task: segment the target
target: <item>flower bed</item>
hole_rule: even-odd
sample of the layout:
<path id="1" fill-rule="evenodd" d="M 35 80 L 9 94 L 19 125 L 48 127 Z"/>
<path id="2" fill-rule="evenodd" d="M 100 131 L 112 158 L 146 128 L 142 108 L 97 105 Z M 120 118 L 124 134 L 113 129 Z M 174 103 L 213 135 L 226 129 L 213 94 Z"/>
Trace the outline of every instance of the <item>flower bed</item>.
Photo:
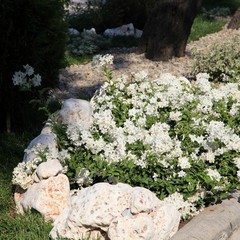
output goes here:
<path id="1" fill-rule="evenodd" d="M 117 79 L 113 79 L 111 71 L 106 67 L 106 63 L 101 62 L 107 80 L 101 89 L 91 100 L 91 105 L 93 109 L 92 124 L 88 130 L 82 128 L 81 124 L 75 121 L 68 125 L 63 125 L 56 122 L 52 122 L 52 127 L 57 136 L 58 149 L 70 155 L 61 161 L 67 171 L 72 189 L 85 187 L 103 181 L 112 183 L 123 182 L 135 186 L 142 186 L 156 193 L 159 198 L 176 205 L 184 219 L 196 214 L 207 204 L 218 201 L 228 196 L 232 189 L 239 189 L 240 165 L 240 134 L 239 121 L 240 91 L 237 83 L 231 83 L 219 85 L 208 81 L 209 75 L 204 73 L 198 74 L 195 82 L 190 82 L 184 77 L 177 78 L 170 74 L 163 74 L 156 80 L 150 81 L 144 71 L 133 75 L 130 80 L 123 76 Z"/>

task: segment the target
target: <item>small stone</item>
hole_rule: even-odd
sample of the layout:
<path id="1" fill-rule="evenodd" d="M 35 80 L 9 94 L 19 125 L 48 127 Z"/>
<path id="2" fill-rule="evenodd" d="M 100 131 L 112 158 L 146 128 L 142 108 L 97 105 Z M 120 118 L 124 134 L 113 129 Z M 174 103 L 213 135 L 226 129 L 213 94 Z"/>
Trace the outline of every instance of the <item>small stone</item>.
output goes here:
<path id="1" fill-rule="evenodd" d="M 47 178 L 55 176 L 63 170 L 63 168 L 59 161 L 57 159 L 54 159 L 50 160 L 46 161 L 48 162 L 43 162 L 37 167 L 36 172 L 37 175 L 40 180 L 43 179 L 47 179 Z"/>

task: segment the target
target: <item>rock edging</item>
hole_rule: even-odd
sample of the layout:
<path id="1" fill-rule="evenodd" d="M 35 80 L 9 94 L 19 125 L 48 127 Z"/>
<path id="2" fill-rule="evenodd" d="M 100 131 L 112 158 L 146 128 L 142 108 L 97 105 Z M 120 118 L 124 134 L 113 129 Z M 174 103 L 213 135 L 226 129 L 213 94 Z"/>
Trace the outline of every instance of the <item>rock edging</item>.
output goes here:
<path id="1" fill-rule="evenodd" d="M 205 210 L 195 217 L 172 237 L 171 240 L 227 240 L 232 235 L 234 231 L 240 228 L 240 205 L 237 199 L 231 198 L 233 199 L 225 200 L 220 204 L 214 205 L 207 208 Z"/>

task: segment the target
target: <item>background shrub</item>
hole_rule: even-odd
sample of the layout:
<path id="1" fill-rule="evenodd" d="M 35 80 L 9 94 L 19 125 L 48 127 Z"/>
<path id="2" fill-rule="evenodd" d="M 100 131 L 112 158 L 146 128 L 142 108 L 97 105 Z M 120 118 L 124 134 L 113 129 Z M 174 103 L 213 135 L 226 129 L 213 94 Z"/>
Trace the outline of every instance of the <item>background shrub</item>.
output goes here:
<path id="1" fill-rule="evenodd" d="M 100 51 L 101 50 L 105 49 L 110 46 L 110 39 L 98 34 L 85 32 L 82 32 L 80 36 L 74 36 L 70 37 L 69 42 L 67 47 L 69 51 L 73 54 L 78 56 L 91 55 Z"/>
<path id="2" fill-rule="evenodd" d="M 213 0 L 203 0 L 203 8 L 204 6 L 207 10 L 218 7 L 226 7 L 230 8 L 231 12 L 234 13 L 239 6 L 240 5 L 240 1 L 238 0 L 217 0 L 219 1 Z"/>
<path id="3" fill-rule="evenodd" d="M 12 81 L 12 77 L 15 71 L 21 70 L 23 65 L 28 64 L 32 66 L 42 77 L 42 87 L 52 87 L 57 83 L 58 69 L 62 66 L 65 48 L 66 38 L 66 24 L 64 20 L 64 4 L 67 0 L 24 0 L 20 1 L 10 0 L 2 0 L 0 4 L 0 48 L 1 52 L 0 61 L 0 103 L 2 107 L 0 125 L 2 130 L 5 124 L 6 116 L 15 121 L 12 121 L 13 128 L 27 126 L 31 121 L 27 121 L 34 114 L 30 114 L 30 109 L 26 109 L 28 105 L 29 100 L 37 96 L 30 93 L 19 92 L 18 88 L 13 86 Z"/>
<path id="4" fill-rule="evenodd" d="M 206 72 L 210 74 L 210 80 L 214 81 L 231 82 L 240 82 L 240 37 L 235 37 L 224 43 L 219 43 L 212 46 L 207 52 L 201 51 L 195 52 L 196 61 L 193 68 L 193 73 L 196 74 L 202 72 Z"/>

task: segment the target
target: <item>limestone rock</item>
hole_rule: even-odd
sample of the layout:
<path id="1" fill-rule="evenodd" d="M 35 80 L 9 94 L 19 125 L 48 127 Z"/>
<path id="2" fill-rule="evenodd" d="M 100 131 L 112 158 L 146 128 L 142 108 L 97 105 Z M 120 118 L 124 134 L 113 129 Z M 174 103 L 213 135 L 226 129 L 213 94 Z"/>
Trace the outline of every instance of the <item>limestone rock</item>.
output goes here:
<path id="1" fill-rule="evenodd" d="M 92 119 L 92 110 L 91 106 L 89 102 L 85 100 L 77 99 L 70 98 L 70 99 L 65 100 L 61 109 L 59 112 L 57 117 L 58 121 L 64 124 L 71 125 L 76 125 L 81 127 L 81 129 L 86 130 L 90 127 Z"/>
<path id="2" fill-rule="evenodd" d="M 111 223 L 109 227 L 108 233 L 108 237 L 112 240 L 120 240 L 124 239 L 133 240 L 138 240 L 142 239 L 147 240 L 165 240 L 169 239 L 177 232 L 180 219 L 179 214 L 176 209 L 173 205 L 166 204 L 162 204 L 152 209 L 151 212 L 142 212 L 136 215 L 130 213 L 122 215 L 114 219 Z"/>
<path id="3" fill-rule="evenodd" d="M 80 34 L 81 33 L 77 30 L 73 28 L 69 28 L 68 31 L 69 35 L 72 36 L 79 36 Z"/>
<path id="4" fill-rule="evenodd" d="M 24 161 L 28 162 L 29 161 L 33 161 L 38 155 L 39 151 L 44 151 L 47 149 L 48 152 L 51 157 L 56 158 L 58 154 L 58 152 L 56 140 L 56 135 L 50 132 L 51 133 L 44 133 L 44 132 L 32 140 L 26 150 L 24 155 L 23 160 Z"/>
<path id="5" fill-rule="evenodd" d="M 78 239 L 81 237 L 87 237 L 89 233 L 93 239 L 98 234 L 103 239 L 120 240 L 124 239 L 135 240 L 139 239 L 150 240 L 168 240 L 177 230 L 180 219 L 180 215 L 175 207 L 172 205 L 164 203 L 157 198 L 153 193 L 146 189 L 139 187 L 133 188 L 129 185 L 120 183 L 116 185 L 111 185 L 107 183 L 98 183 L 93 186 L 80 190 L 76 195 L 72 196 L 71 203 L 54 222 L 54 227 L 49 235 L 54 239 L 60 237 L 74 239 Z"/>
<path id="6" fill-rule="evenodd" d="M 51 160 L 46 161 L 48 162 L 43 162 L 37 167 L 36 172 L 37 175 L 40 180 L 55 176 L 63 170 L 63 168 L 59 161 L 57 159 L 53 159 Z"/>
<path id="7" fill-rule="evenodd" d="M 92 29 L 84 29 L 83 32 L 90 35 L 96 35 L 97 33 L 96 34 L 96 29 L 94 28 L 90 28 Z"/>
<path id="8" fill-rule="evenodd" d="M 134 28 L 134 25 L 132 23 L 128 23 L 130 24 L 123 25 L 119 27 L 110 29 L 106 29 L 103 34 L 106 36 L 111 36 L 109 37 L 118 36 L 134 36 L 138 38 L 141 37 L 142 33 L 142 31 Z"/>
<path id="9" fill-rule="evenodd" d="M 41 213 L 45 218 L 47 220 L 56 218 L 69 203 L 70 197 L 70 189 L 68 177 L 62 174 L 60 174 L 55 177 L 51 177 L 45 180 L 45 179 L 41 181 L 30 186 L 26 191 L 16 190 L 14 197 L 18 212 L 22 213 L 29 209 L 34 209 Z"/>

